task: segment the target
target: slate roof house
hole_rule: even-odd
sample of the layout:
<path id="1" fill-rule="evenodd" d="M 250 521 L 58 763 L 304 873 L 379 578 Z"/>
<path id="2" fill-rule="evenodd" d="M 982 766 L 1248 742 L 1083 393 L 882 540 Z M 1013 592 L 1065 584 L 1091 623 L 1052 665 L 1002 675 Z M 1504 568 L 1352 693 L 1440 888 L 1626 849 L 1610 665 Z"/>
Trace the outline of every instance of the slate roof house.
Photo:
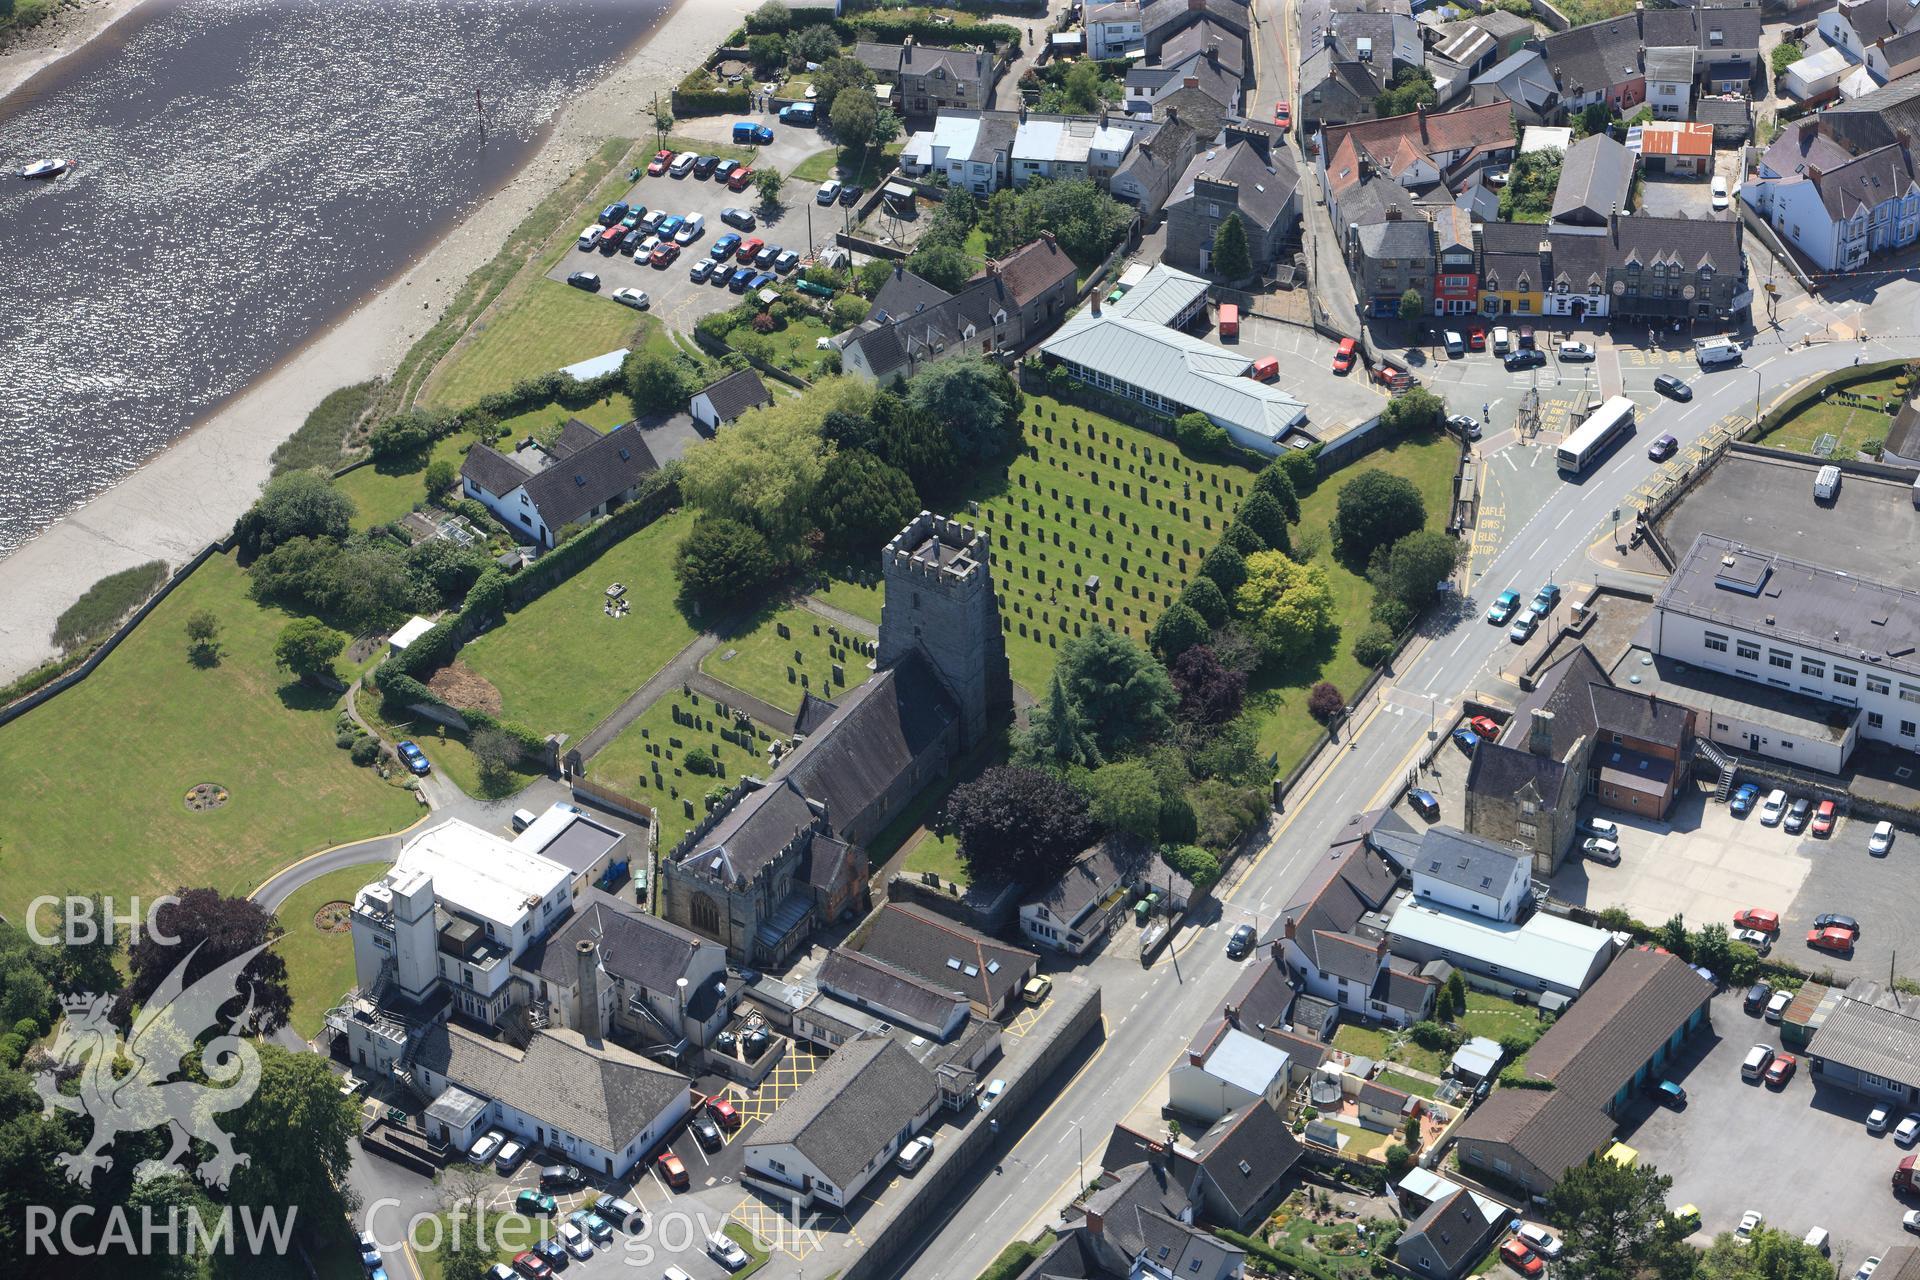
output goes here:
<path id="1" fill-rule="evenodd" d="M 1916 171 L 1910 132 L 1872 115 L 1824 113 L 1790 123 L 1761 156 L 1756 175 L 1742 186 L 1741 197 L 1785 239 L 1825 272 L 1857 269 L 1875 255 L 1895 251 L 1920 240 L 1920 171 Z"/>
<path id="2" fill-rule="evenodd" d="M 1882 83 L 1902 76 L 1914 69 L 1915 60 L 1920 58 L 1920 11 L 1900 0 L 1842 0 L 1819 15 L 1818 28 L 1830 47 L 1838 48 L 1851 61 L 1865 65 Z"/>
<path id="3" fill-rule="evenodd" d="M 1146 62 L 1162 62 L 1164 50 L 1183 32 L 1193 26 L 1203 23 L 1244 42 L 1250 28 L 1250 7 L 1239 0 L 1150 0 L 1142 6 L 1143 45 Z"/>
<path id="4" fill-rule="evenodd" d="M 755 370 L 749 367 L 730 373 L 694 394 L 690 404 L 690 414 L 697 422 L 713 430 L 737 419 L 750 409 L 774 404 L 773 398 Z"/>
<path id="5" fill-rule="evenodd" d="M 1022 1277 L 1131 1277 L 1143 1280 L 1229 1280 L 1244 1274 L 1244 1252 L 1192 1224 L 1195 1216 L 1194 1200 L 1165 1165 L 1143 1162 L 1103 1175 L 1099 1186 L 1068 1211 L 1082 1216 L 1061 1232 L 1055 1245 L 1024 1272 Z"/>
<path id="6" fill-rule="evenodd" d="M 1637 14 L 1628 14 L 1546 35 L 1533 42 L 1532 47 L 1540 52 L 1560 88 L 1562 105 L 1573 112 L 1600 101 L 1627 115 L 1645 99 L 1645 80 L 1641 58 L 1642 42 Z"/>
<path id="7" fill-rule="evenodd" d="M 703 936 L 720 940 L 736 964 L 776 964 L 805 942 L 815 925 L 849 913 L 862 900 L 867 864 L 862 846 L 959 755 L 981 739 L 1011 705 L 1011 683 L 991 578 L 988 538 L 969 527 L 923 512 L 882 552 L 884 600 L 875 676 L 809 715 L 809 732 L 764 781 L 747 779 L 661 860 L 659 892 L 661 915 Z"/>
<path id="8" fill-rule="evenodd" d="M 482 502 L 505 524 L 535 547 L 553 546 L 559 530 L 567 525 L 592 521 L 633 496 L 638 483 L 658 466 L 637 425 L 627 423 L 603 435 L 580 419 L 569 419 L 551 446 L 542 447 L 529 437 L 507 455 L 482 442 L 471 447 L 461 467 L 462 494 Z"/>
<path id="9" fill-rule="evenodd" d="M 1396 1261 L 1408 1274 L 1440 1280 L 1460 1280 L 1492 1247 L 1512 1215 L 1506 1206 L 1476 1192 L 1457 1189 L 1435 1201 L 1409 1224 L 1399 1240 Z"/>
<path id="10" fill-rule="evenodd" d="M 958 1032 L 970 1016 L 970 1003 L 965 994 L 949 986 L 936 985 L 879 958 L 840 946 L 827 954 L 815 976 L 819 991 L 938 1040 L 947 1040 Z"/>
<path id="11" fill-rule="evenodd" d="M 1691 1032 L 1707 1022 L 1712 985 L 1675 955 L 1640 947 L 1622 954 L 1534 1045 L 1525 1061 L 1528 1076 L 1552 1084 L 1550 1089 L 1499 1088 L 1458 1126 L 1456 1150 L 1463 1166 L 1478 1175 L 1535 1195 L 1549 1192 L 1569 1168 L 1595 1154 L 1612 1137 L 1615 1111 L 1661 1070 Z"/>
<path id="12" fill-rule="evenodd" d="M 869 320 L 855 330 L 841 351 L 845 371 L 885 385 L 911 377 L 925 362 L 1019 348 L 1057 324 L 1070 305 L 1077 268 L 1048 233 L 1001 259 L 992 261 L 957 294 L 951 295 L 900 267 L 876 297 Z"/>
<path id="13" fill-rule="evenodd" d="M 1634 172 L 1634 156 L 1626 147 L 1603 132 L 1576 141 L 1565 153 L 1549 217 L 1549 228 L 1571 234 L 1603 235 L 1613 214 L 1626 209 Z"/>
<path id="14" fill-rule="evenodd" d="M 1281 144 L 1273 130 L 1254 123 L 1228 125 L 1222 143 L 1195 156 L 1175 184 L 1166 206 L 1168 232 L 1162 260 L 1179 269 L 1205 273 L 1211 271 L 1214 239 L 1221 223 L 1237 214 L 1245 229 L 1252 264 L 1256 273 L 1271 265 L 1296 239 L 1300 215 L 1298 174 L 1292 151 Z"/>
<path id="15" fill-rule="evenodd" d="M 1195 129 L 1180 119 L 1177 107 L 1159 108 L 1166 116 L 1153 130 L 1142 134 L 1109 182 L 1109 192 L 1114 198 L 1134 205 L 1150 223 L 1160 212 L 1199 146 L 1200 136 Z"/>
<path id="16" fill-rule="evenodd" d="M 1519 142 L 1510 103 L 1499 101 L 1440 114 L 1423 110 L 1324 130 L 1325 180 L 1336 223 L 1351 222 L 1342 203 L 1350 191 L 1376 177 L 1389 178 L 1410 191 L 1423 191 L 1440 182 L 1451 187 L 1469 171 L 1493 161 L 1512 158 Z"/>
<path id="17" fill-rule="evenodd" d="M 904 116 L 926 116 L 945 109 L 980 110 L 990 106 L 997 65 L 993 52 L 982 47 L 944 48 L 919 44 L 910 36 L 898 45 L 861 41 L 855 44 L 852 56 L 874 75 L 876 83 L 895 86 L 895 100 Z"/>
<path id="18" fill-rule="evenodd" d="M 1122 1170 L 1143 1162 L 1163 1168 L 1168 1178 L 1183 1188 L 1197 1208 L 1197 1216 L 1213 1224 L 1244 1232 L 1261 1223 L 1284 1196 L 1290 1175 L 1303 1152 L 1281 1113 L 1266 1105 L 1249 1105 L 1223 1115 L 1200 1134 L 1163 1140 L 1116 1124 L 1100 1161 L 1103 1169 Z"/>
<path id="19" fill-rule="evenodd" d="M 1558 119 L 1562 114 L 1559 86 L 1543 55 L 1537 50 L 1524 49 L 1510 55 L 1475 77 L 1469 85 L 1472 105 L 1485 105 L 1504 100 L 1511 105 L 1516 122 L 1523 126 L 1543 125 Z"/>
<path id="20" fill-rule="evenodd" d="M 1302 34 L 1303 49 L 1296 79 L 1298 90 L 1295 112 L 1302 131 L 1375 118 L 1374 99 L 1391 84 L 1397 71 L 1424 66 L 1426 53 L 1417 22 L 1406 12 L 1341 10 L 1333 12 L 1315 39 Z"/>
<path id="21" fill-rule="evenodd" d="M 1153 851 L 1146 841 L 1122 834 L 1109 837 L 1080 854 L 1059 878 L 1020 906 L 1019 921 L 1022 934 L 1037 947 L 1082 956 L 1106 935 L 1115 919 L 1124 912 L 1130 899 L 1129 889 L 1139 886 L 1154 862 Z"/>
<path id="22" fill-rule="evenodd" d="M 756 1185 L 792 1201 L 802 1210 L 816 1203 L 839 1207 L 848 1206 L 932 1116 L 940 1100 L 935 1076 L 895 1040 L 883 1037 L 857 1040 L 839 1048 L 752 1133 L 745 1146 L 743 1175 Z"/>
<path id="23" fill-rule="evenodd" d="M 976 1012 L 987 1018 L 1005 1018 L 1019 1005 L 1024 984 L 1037 973 L 1038 955 L 1002 942 L 915 904 L 888 902 L 872 918 L 862 952 L 935 985 L 956 990 L 967 997 Z"/>

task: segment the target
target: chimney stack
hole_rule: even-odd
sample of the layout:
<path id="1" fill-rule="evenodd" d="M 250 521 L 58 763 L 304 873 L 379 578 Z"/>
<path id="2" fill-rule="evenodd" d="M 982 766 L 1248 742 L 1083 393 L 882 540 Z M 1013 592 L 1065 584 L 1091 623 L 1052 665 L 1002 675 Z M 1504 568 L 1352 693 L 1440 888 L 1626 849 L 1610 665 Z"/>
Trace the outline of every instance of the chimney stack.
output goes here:
<path id="1" fill-rule="evenodd" d="M 1224 1018 L 1228 1025 L 1234 1028 L 1239 1028 L 1239 1010 L 1237 1006 L 1229 1004 L 1223 1010 Z"/>
<path id="2" fill-rule="evenodd" d="M 1552 754 L 1552 735 L 1555 716 L 1552 712 L 1539 708 L 1533 708 L 1530 713 L 1528 740 L 1528 749 L 1531 754 L 1550 758 Z"/>
<path id="3" fill-rule="evenodd" d="M 578 967 L 579 1005 L 577 1031 L 590 1043 L 596 1043 L 603 1039 L 605 1031 L 600 1003 L 599 980 L 599 964 L 596 945 L 591 939 L 581 939 L 576 945 Z"/>
<path id="4" fill-rule="evenodd" d="M 1183 83 L 1184 87 L 1195 89 L 1199 88 L 1199 77 L 1190 75 L 1184 78 Z"/>

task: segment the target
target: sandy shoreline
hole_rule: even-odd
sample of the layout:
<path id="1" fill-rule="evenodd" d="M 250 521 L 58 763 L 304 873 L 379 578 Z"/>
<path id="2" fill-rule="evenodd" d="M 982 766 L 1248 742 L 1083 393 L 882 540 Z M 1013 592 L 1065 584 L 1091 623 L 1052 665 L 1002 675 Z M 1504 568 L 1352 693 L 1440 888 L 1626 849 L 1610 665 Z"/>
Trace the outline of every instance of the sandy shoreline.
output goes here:
<path id="1" fill-rule="evenodd" d="M 680 0 L 626 59 L 564 108 L 541 147 L 518 172 L 414 265 L 121 482 L 64 517 L 0 564 L 0 682 L 12 678 L 54 654 L 48 638 L 55 618 L 91 584 L 105 575 L 159 557 L 175 567 L 229 530 L 269 474 L 271 454 L 326 394 L 343 385 L 390 374 L 415 339 L 434 325 L 475 264 L 489 262 L 526 215 L 612 136 L 640 136 L 651 131 L 650 100 L 656 90 L 665 95 L 759 0 Z M 0 60 L 0 96 L 135 9 L 143 0 L 104 0 L 64 21 L 65 32 L 35 51 L 31 34 L 16 54 Z M 38 64 L 15 77 L 12 57 L 39 58 Z"/>
<path id="2" fill-rule="evenodd" d="M 11 94 L 30 78 L 88 43 L 144 4 L 147 0 L 86 0 L 82 4 L 56 11 L 55 15 L 13 41 L 5 52 L 0 54 L 0 100 Z"/>

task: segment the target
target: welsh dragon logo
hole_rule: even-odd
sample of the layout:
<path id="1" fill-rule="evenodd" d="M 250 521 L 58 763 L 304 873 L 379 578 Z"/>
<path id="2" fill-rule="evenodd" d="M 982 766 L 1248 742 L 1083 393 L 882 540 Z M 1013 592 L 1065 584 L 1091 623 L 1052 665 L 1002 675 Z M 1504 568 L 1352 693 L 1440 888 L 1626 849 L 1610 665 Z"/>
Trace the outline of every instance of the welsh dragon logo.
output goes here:
<path id="1" fill-rule="evenodd" d="M 145 1004 L 125 1041 L 109 1019 L 113 996 L 85 992 L 63 998 L 66 1013 L 51 1050 L 60 1067 L 81 1066 L 77 1097 L 59 1090 L 60 1070 L 41 1071 L 33 1080 L 49 1117 L 57 1107 L 92 1119 L 92 1138 L 81 1152 L 56 1157 L 72 1181 L 88 1188 L 96 1169 L 112 1169 L 114 1160 L 105 1153 L 120 1133 L 139 1133 L 168 1125 L 173 1143 L 163 1159 L 141 1163 L 140 1177 L 163 1172 L 187 1172 L 182 1161 L 195 1137 L 214 1148 L 214 1157 L 199 1162 L 197 1174 L 208 1186 L 225 1190 L 234 1171 L 250 1163 L 248 1155 L 234 1152 L 229 1136 L 213 1121 L 216 1115 L 242 1106 L 253 1097 L 262 1075 L 257 1051 L 244 1037 L 251 1027 L 254 1010 L 250 983 L 244 987 L 248 1002 L 227 1032 L 198 1047 L 201 1036 L 216 1025 L 220 1008 L 243 992 L 242 971 L 266 944 L 240 955 L 183 989 L 184 976 L 198 947 L 177 965 Z M 172 1078 L 196 1049 L 208 1083 Z"/>

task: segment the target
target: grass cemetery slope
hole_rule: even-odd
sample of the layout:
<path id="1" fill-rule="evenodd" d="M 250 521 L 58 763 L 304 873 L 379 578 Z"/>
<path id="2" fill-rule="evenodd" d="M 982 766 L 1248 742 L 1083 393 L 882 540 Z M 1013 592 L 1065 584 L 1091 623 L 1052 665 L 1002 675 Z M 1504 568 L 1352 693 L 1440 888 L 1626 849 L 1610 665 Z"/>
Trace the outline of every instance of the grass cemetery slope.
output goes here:
<path id="1" fill-rule="evenodd" d="M 786 607 L 761 620 L 752 630 L 723 643 L 701 661 L 701 669 L 710 676 L 787 712 L 797 712 L 806 692 L 829 702 L 866 679 L 875 643 L 870 638 L 850 632 L 807 608 Z"/>
<path id="2" fill-rule="evenodd" d="M 776 739 L 772 730 L 748 719 L 724 714 L 713 699 L 696 692 L 674 692 L 658 700 L 587 763 L 588 778 L 654 807 L 659 820 L 658 846 L 664 855 L 706 814 L 706 796 L 716 788 L 727 790 L 745 775 L 767 776 L 767 749 Z M 687 766 L 687 752 L 704 751 L 691 771 Z"/>

